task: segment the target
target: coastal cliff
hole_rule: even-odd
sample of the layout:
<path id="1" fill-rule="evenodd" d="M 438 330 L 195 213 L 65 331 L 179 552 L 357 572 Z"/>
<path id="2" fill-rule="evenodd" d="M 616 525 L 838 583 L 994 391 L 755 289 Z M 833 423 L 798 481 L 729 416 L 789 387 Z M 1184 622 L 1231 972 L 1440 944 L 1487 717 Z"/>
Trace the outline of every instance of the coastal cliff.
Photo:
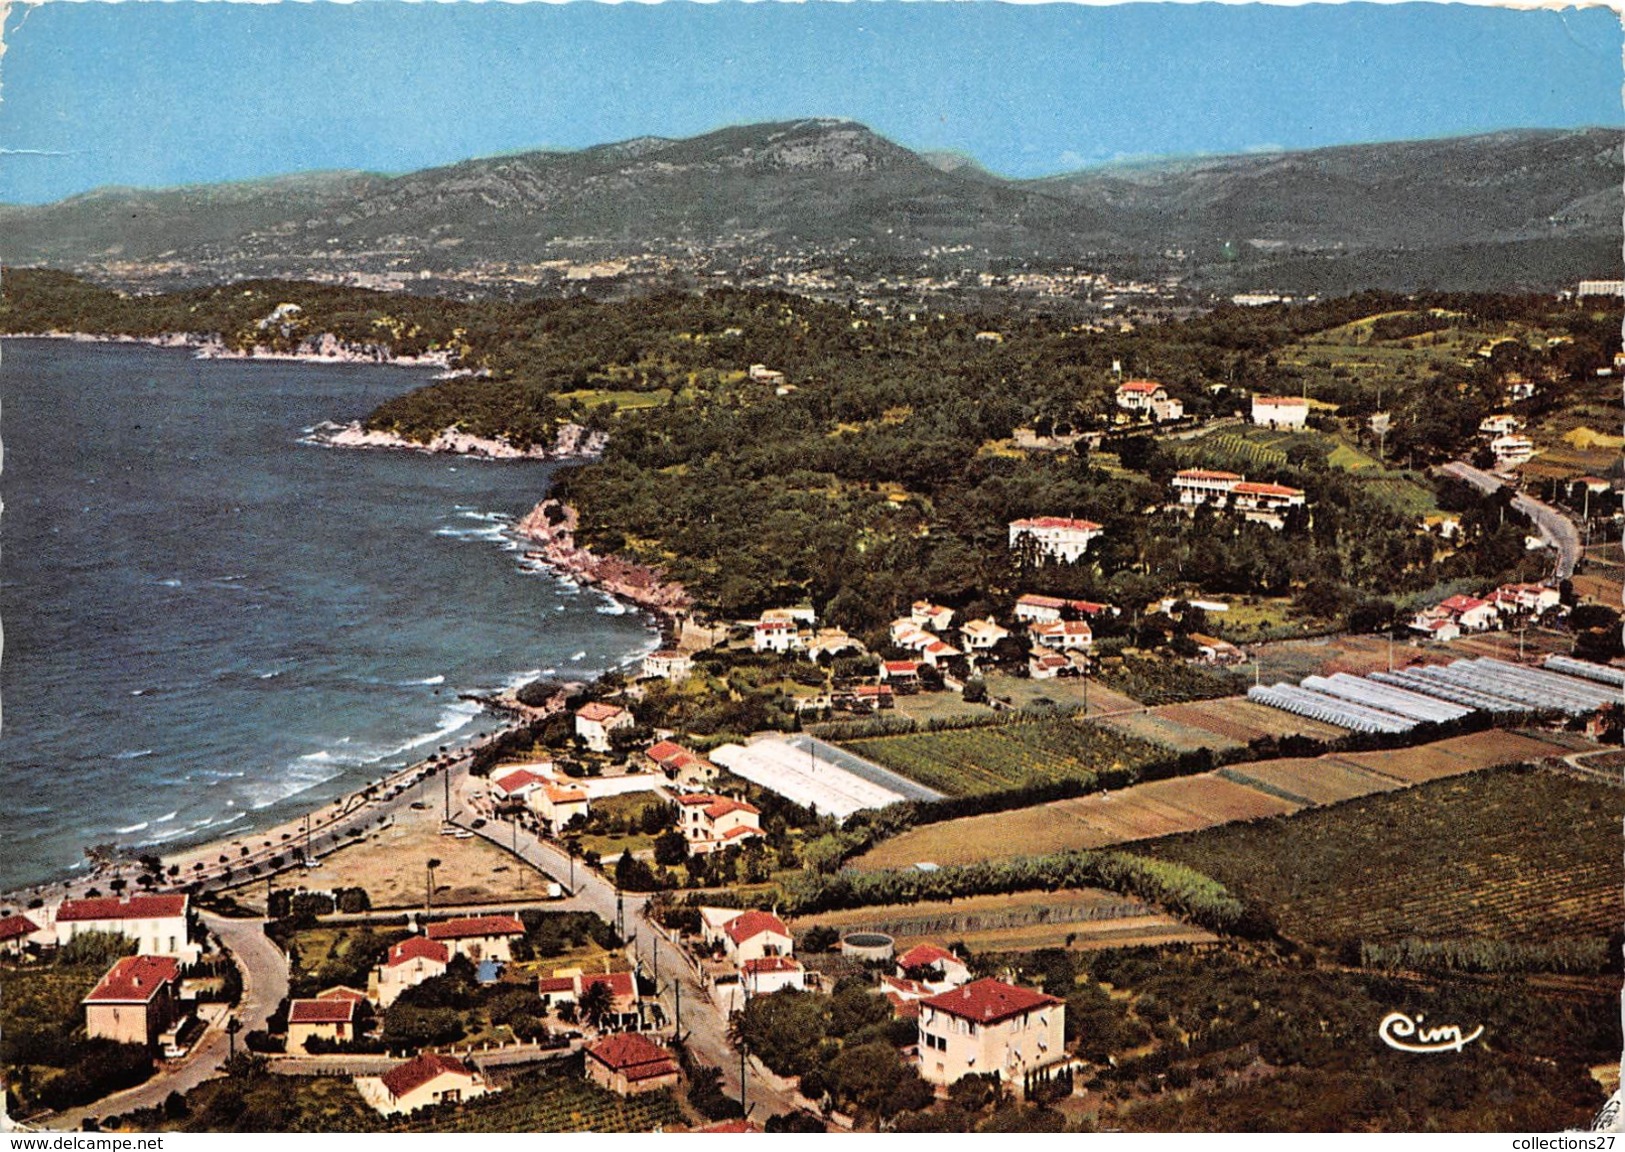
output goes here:
<path id="1" fill-rule="evenodd" d="M 664 615 L 673 615 L 690 609 L 692 600 L 682 585 L 669 580 L 656 569 L 610 556 L 599 556 L 576 543 L 574 533 L 580 521 L 575 508 L 549 498 L 538 504 L 515 525 L 515 532 L 538 546 L 531 555 L 578 582 L 592 585 L 615 597 Z"/>
<path id="2" fill-rule="evenodd" d="M 522 449 L 501 438 L 482 438 L 449 426 L 425 442 L 414 441 L 393 432 L 365 429 L 358 420 L 345 425 L 326 423 L 317 426 L 306 436 L 306 442 L 328 447 L 359 448 L 379 448 L 472 456 L 493 459 L 531 459 L 535 460 L 594 459 L 600 454 L 606 441 L 604 433 L 590 431 L 579 424 L 567 423 L 560 426 L 552 444 L 534 444 Z"/>

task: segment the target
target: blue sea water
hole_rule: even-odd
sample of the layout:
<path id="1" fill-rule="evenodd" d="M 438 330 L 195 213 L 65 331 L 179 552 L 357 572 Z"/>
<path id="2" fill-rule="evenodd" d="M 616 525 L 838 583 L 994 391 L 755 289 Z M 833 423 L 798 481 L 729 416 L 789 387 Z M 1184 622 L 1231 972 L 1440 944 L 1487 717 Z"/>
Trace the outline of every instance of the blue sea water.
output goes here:
<path id="1" fill-rule="evenodd" d="M 41 881 L 80 865 L 88 845 L 174 846 L 232 829 L 266 825 L 494 725 L 458 693 L 493 690 L 542 674 L 584 679 L 637 658 L 656 640 L 648 620 L 527 564 L 503 528 L 545 495 L 555 464 L 315 447 L 299 441 L 320 420 L 348 421 L 428 379 L 421 369 L 195 359 L 181 349 L 7 339 L 0 361 L 3 514 L 0 518 L 0 780 L 0 890 Z"/>

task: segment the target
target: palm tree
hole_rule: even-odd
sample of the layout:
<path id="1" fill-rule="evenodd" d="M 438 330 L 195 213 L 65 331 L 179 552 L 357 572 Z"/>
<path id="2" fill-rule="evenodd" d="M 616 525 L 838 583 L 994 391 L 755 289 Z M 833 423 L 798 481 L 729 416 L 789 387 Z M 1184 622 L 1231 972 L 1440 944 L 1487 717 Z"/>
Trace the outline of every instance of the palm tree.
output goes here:
<path id="1" fill-rule="evenodd" d="M 600 1026 L 604 1017 L 608 1015 L 613 1006 L 613 994 L 607 981 L 596 981 L 585 988 L 580 996 L 579 1013 L 585 1021 L 595 1027 Z"/>
<path id="2" fill-rule="evenodd" d="M 426 912 L 432 910 L 432 899 L 434 888 L 434 875 L 436 868 L 441 867 L 441 860 L 432 857 L 427 860 Z"/>

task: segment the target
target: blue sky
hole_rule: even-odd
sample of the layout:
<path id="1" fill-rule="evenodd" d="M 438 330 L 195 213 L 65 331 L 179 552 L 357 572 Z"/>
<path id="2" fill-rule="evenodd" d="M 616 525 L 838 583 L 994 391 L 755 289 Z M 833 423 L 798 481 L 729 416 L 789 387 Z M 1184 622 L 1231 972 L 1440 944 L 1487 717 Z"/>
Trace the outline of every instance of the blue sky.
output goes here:
<path id="1" fill-rule="evenodd" d="M 733 123 L 812 116 L 849 116 L 912 148 L 962 150 L 1004 175 L 1037 176 L 1130 156 L 1234 151 L 1459 134 L 1504 128 L 1621 124 L 1621 24 L 1610 10 L 1522 11 L 1439 4 L 1280 7 L 1138 4 L 1109 7 L 924 2 L 645 4 L 404 4 L 400 2 L 241 4 L 181 2 L 57 3 L 11 8 L 0 75 L 0 202 L 42 202 L 104 184 L 173 185 L 332 167 L 400 171 L 535 146 L 573 148 L 645 134 L 685 136 Z"/>

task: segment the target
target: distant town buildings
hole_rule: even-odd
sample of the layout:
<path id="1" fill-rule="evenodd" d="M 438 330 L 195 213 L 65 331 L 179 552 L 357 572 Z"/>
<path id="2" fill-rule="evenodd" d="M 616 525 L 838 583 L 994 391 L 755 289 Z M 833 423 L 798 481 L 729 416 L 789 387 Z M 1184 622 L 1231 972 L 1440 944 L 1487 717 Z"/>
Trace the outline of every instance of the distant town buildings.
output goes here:
<path id="1" fill-rule="evenodd" d="M 1574 295 L 1582 298 L 1592 296 L 1625 296 L 1625 280 L 1615 280 L 1594 279 L 1579 281 Z"/>

